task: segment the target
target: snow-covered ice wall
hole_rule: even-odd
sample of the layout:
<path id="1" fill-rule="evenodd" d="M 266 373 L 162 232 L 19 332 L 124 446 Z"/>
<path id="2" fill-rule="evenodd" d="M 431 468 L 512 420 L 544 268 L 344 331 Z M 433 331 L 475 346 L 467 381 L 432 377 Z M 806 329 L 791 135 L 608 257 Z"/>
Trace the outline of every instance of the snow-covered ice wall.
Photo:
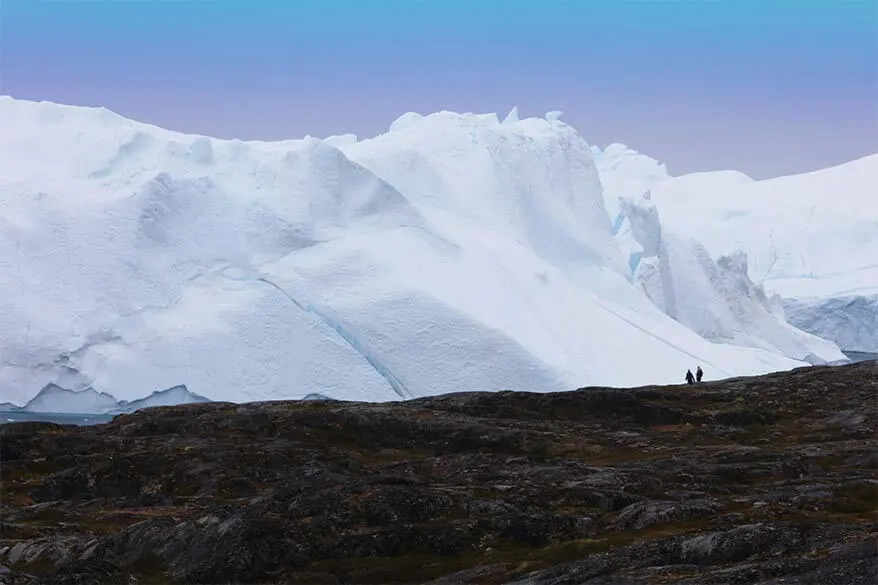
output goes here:
<path id="1" fill-rule="evenodd" d="M 833 297 L 822 299 L 786 299 L 783 303 L 785 315 L 789 322 L 799 328 L 835 341 L 838 345 L 847 351 L 878 354 L 878 294 Z"/>
<path id="2" fill-rule="evenodd" d="M 823 363 L 845 359 L 835 344 L 795 328 L 786 322 L 780 296 L 769 297 L 761 286 L 754 284 L 749 278 L 746 254 L 739 251 L 713 259 L 701 243 L 683 238 L 663 228 L 657 209 L 648 190 L 641 198 L 621 198 L 619 205 L 621 217 L 615 222 L 620 228 L 616 235 L 623 241 L 632 239 L 640 246 L 626 245 L 631 252 L 629 264 L 634 279 L 659 309 L 710 341 L 763 348 L 812 363 Z"/>
<path id="3" fill-rule="evenodd" d="M 207 399 L 240 401 L 324 395 L 343 399 L 386 400 L 464 390 L 561 390 L 589 384 L 623 385 L 678 382 L 686 369 L 701 363 L 709 377 L 757 373 L 800 365 L 772 344 L 756 348 L 709 342 L 661 312 L 631 280 L 627 255 L 615 238 L 589 145 L 555 114 L 539 119 L 444 113 L 400 118 L 389 133 L 360 143 L 352 136 L 267 143 L 230 141 L 183 135 L 124 119 L 108 111 L 0 98 L 0 399 L 22 404 L 50 382 L 74 390 L 90 387 L 128 401 L 181 384 Z"/>
<path id="4" fill-rule="evenodd" d="M 657 161 L 617 143 L 603 150 L 595 149 L 598 169 L 609 199 L 636 198 L 649 189 L 662 218 L 663 227 L 680 238 L 698 240 L 714 258 L 740 251 L 746 254 L 749 277 L 770 295 L 780 295 L 793 325 L 836 342 L 845 350 L 876 346 L 878 334 L 869 324 L 878 321 L 878 192 L 878 154 L 841 165 L 805 174 L 758 181 L 733 171 L 698 173 L 674 177 Z"/>

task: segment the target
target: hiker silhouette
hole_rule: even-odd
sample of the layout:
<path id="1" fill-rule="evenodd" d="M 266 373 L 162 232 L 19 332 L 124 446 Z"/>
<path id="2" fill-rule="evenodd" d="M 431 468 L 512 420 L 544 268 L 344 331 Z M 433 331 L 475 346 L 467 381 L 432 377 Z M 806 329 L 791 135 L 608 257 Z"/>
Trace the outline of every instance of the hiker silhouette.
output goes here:
<path id="1" fill-rule="evenodd" d="M 691 371 L 692 370 L 687 370 L 685 378 L 688 384 L 690 385 L 694 384 L 694 377 Z"/>
<path id="2" fill-rule="evenodd" d="M 696 381 L 700 383 L 702 379 L 703 375 L 703 372 L 700 366 L 698 366 L 696 372 Z"/>

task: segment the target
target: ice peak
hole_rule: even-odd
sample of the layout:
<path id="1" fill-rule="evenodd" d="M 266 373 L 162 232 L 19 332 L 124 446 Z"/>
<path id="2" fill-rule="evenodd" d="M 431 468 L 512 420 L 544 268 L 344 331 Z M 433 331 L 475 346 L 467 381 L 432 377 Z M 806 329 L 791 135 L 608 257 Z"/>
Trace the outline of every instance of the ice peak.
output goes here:
<path id="1" fill-rule="evenodd" d="M 519 110 L 518 106 L 514 106 L 502 121 L 502 125 L 510 125 L 518 123 L 520 121 L 519 116 Z"/>
<path id="2" fill-rule="evenodd" d="M 394 133 L 403 131 L 416 123 L 424 117 L 422 115 L 414 112 L 407 112 L 396 119 L 391 125 L 388 132 Z"/>

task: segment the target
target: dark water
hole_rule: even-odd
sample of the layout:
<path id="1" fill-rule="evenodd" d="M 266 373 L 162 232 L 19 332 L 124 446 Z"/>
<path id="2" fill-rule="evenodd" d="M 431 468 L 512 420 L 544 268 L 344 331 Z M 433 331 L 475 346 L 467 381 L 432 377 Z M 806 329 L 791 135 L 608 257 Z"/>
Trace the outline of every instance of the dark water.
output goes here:
<path id="1" fill-rule="evenodd" d="M 12 422 L 50 422 L 60 424 L 89 425 L 99 424 L 107 422 L 113 419 L 113 415 L 91 414 L 46 413 L 20 412 L 6 412 L 0 411 L 0 424 L 4 424 Z"/>
<path id="2" fill-rule="evenodd" d="M 847 351 L 842 351 L 852 362 L 859 362 L 873 360 L 878 360 L 878 353 L 853 352 Z"/>

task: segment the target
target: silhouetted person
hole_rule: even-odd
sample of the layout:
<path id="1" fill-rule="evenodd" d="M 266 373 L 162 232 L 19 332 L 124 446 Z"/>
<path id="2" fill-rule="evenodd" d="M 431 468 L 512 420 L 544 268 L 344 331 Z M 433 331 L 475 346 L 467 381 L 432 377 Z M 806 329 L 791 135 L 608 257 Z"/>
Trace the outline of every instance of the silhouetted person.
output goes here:
<path id="1" fill-rule="evenodd" d="M 695 380 L 691 370 L 687 370 L 687 372 L 685 378 L 687 382 L 689 385 L 693 385 Z"/>
<path id="2" fill-rule="evenodd" d="M 703 372 L 700 366 L 698 366 L 696 372 L 696 381 L 700 383 L 702 379 L 703 375 Z"/>

